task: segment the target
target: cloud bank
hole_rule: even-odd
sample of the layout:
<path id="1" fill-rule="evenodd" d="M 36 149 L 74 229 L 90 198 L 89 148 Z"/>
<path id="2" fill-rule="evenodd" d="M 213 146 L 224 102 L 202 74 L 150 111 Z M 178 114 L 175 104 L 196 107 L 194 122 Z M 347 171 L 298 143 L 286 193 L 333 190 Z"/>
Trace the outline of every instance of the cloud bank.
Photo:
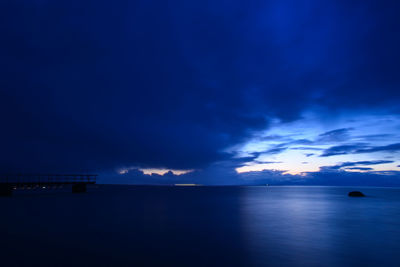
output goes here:
<path id="1" fill-rule="evenodd" d="M 0 82 L 0 172 L 95 172 L 104 173 L 134 166 L 143 169 L 192 170 L 208 169 L 219 162 L 230 162 L 229 174 L 252 158 L 265 162 L 287 162 L 290 157 L 276 160 L 272 157 L 295 152 L 307 153 L 306 160 L 298 158 L 299 164 L 312 166 L 316 158 L 333 158 L 339 155 L 353 155 L 343 161 L 362 161 L 357 156 L 378 153 L 378 157 L 364 160 L 385 160 L 381 157 L 393 156 L 397 164 L 398 136 L 381 136 L 394 134 L 382 120 L 398 120 L 400 94 L 399 85 L 400 37 L 395 34 L 400 25 L 398 18 L 399 2 L 365 1 L 356 3 L 345 1 L 228 1 L 118 1 L 113 3 L 101 1 L 35 1 L 17 0 L 1 2 Z M 335 123 L 336 119 L 343 122 L 347 119 L 377 120 L 383 128 L 354 135 L 361 123 Z M 299 131 L 314 131 L 314 136 L 292 137 L 292 130 L 284 127 L 297 122 L 308 122 Z M 267 142 L 265 149 L 233 150 L 245 143 L 251 146 L 255 134 Z M 215 171 L 211 183 L 225 183 L 231 176 Z M 307 111 L 317 112 L 320 121 L 302 120 Z M 275 166 L 279 173 L 290 168 Z M 330 123 L 336 127 L 322 127 Z"/>

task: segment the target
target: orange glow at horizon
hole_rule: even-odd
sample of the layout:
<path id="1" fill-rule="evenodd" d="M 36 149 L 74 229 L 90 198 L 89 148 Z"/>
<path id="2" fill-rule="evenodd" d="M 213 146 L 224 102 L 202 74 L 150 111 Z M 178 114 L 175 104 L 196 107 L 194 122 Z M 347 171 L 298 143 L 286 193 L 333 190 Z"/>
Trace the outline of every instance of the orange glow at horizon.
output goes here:
<path id="1" fill-rule="evenodd" d="M 129 173 L 130 170 L 134 170 L 135 169 L 140 171 L 144 173 L 142 174 L 149 175 L 155 174 L 159 175 L 163 175 L 169 172 L 171 172 L 175 175 L 181 175 L 189 173 L 195 171 L 191 169 L 187 170 L 170 169 L 162 168 L 145 168 L 131 167 L 129 168 L 125 168 L 118 170 L 118 173 L 122 175 L 125 174 Z"/>
<path id="2" fill-rule="evenodd" d="M 172 169 L 154 168 L 140 168 L 138 169 L 144 173 L 144 174 L 149 175 L 154 174 L 163 175 L 169 172 L 171 172 L 175 175 L 181 175 L 186 174 L 194 171 L 192 170 L 178 170 Z"/>

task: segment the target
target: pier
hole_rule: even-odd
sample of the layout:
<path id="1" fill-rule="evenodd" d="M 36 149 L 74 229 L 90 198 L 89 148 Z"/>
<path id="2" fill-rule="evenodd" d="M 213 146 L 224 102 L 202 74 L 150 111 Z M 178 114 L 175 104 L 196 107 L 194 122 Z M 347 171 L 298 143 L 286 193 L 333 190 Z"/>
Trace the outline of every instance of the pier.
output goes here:
<path id="1" fill-rule="evenodd" d="M 70 174 L 66 175 L 56 174 L 30 174 L 28 175 L 0 175 L 0 196 L 12 196 L 13 190 L 18 189 L 33 189 L 38 188 L 47 189 L 55 187 L 60 187 L 68 185 L 72 185 L 72 193 L 83 193 L 87 191 L 87 185 L 96 183 L 97 175 L 93 174 Z"/>

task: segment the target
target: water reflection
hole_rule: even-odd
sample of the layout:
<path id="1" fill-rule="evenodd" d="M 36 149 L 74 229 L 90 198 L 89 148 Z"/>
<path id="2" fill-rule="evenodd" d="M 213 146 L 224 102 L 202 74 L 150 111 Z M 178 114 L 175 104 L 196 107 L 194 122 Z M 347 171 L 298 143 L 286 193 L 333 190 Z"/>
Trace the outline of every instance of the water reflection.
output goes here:
<path id="1" fill-rule="evenodd" d="M 400 234 L 399 224 L 400 214 L 399 190 L 391 189 L 364 189 L 371 196 L 364 199 L 351 199 L 346 196 L 347 188 L 323 187 L 269 187 L 262 191 L 258 188 L 247 188 L 243 197 L 241 211 L 243 215 L 246 244 L 252 263 L 259 265 L 268 265 L 299 266 L 329 266 L 358 265 L 362 263 L 367 265 L 384 263 L 390 266 L 396 266 L 400 259 L 394 251 L 400 248 L 399 242 Z"/>
<path id="2" fill-rule="evenodd" d="M 355 188 L 315 187 L 150 187 L 102 186 L 94 191 L 77 196 L 69 192 L 38 195 L 31 193 L 0 199 L 1 218 L 0 223 L 2 266 L 167 266 L 347 266 L 370 265 L 400 266 L 400 206 L 400 189 L 360 188 L 368 197 L 356 199 L 347 197 L 347 192 Z"/>

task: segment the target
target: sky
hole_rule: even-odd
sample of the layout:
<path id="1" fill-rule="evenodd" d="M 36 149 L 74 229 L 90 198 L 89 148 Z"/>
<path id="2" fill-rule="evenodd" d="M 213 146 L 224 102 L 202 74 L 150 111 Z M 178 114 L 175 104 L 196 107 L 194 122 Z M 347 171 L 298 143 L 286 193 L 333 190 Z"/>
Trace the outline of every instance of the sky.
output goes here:
<path id="1" fill-rule="evenodd" d="M 398 1 L 281 0 L 277 1 L 228 1 L 214 0 L 191 1 L 121 0 L 117 1 L 61 0 L 5 0 L 0 3 L 0 136 L 0 173 L 97 173 L 102 183 L 155 184 L 253 185 L 262 184 L 317 185 L 359 185 L 400 186 L 400 46 Z"/>

